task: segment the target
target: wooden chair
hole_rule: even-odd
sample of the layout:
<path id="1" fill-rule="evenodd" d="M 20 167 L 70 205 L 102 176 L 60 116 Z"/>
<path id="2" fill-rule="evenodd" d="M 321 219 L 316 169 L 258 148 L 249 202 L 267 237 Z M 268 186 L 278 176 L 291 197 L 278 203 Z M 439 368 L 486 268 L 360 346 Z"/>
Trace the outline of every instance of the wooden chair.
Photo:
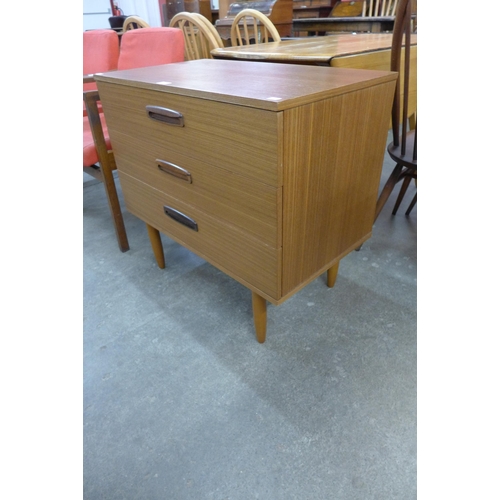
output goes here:
<path id="1" fill-rule="evenodd" d="M 224 43 L 219 33 L 215 27 L 206 16 L 200 13 L 193 12 L 191 14 L 205 24 L 210 32 L 214 37 L 215 38 L 218 46 L 213 48 L 222 48 L 224 47 Z"/>
<path id="2" fill-rule="evenodd" d="M 388 153 L 396 163 L 395 167 L 382 190 L 376 205 L 375 221 L 397 183 L 402 181 L 402 186 L 392 213 L 395 215 L 411 181 L 417 177 L 417 123 L 416 116 L 409 116 L 410 47 L 411 27 L 411 0 L 400 0 L 396 15 L 391 52 L 391 71 L 399 72 L 392 111 L 392 128 L 393 140 L 388 147 Z M 406 212 L 408 216 L 417 201 L 416 193 Z M 403 81 L 403 92 L 399 89 Z"/>
<path id="3" fill-rule="evenodd" d="M 100 102 L 98 91 L 93 89 L 82 92 L 86 113 L 83 119 L 83 168 L 86 173 L 103 182 L 111 213 L 120 250 L 124 252 L 129 249 L 129 245 L 126 232 L 113 174 L 116 165 L 106 124 L 105 116 L 99 106 Z M 102 68 L 94 73 L 117 69 L 129 69 L 184 61 L 184 40 L 181 30 L 163 27 L 161 28 L 148 28 L 127 31 L 122 37 L 118 59 L 114 67 Z M 84 85 L 93 82 L 93 75 L 84 76 Z M 118 34 L 112 30 L 105 30 L 110 34 L 114 34 L 118 44 Z M 84 38 L 86 33 L 96 33 L 93 31 L 84 33 Z M 87 58 L 92 55 L 87 53 Z"/>
<path id="4" fill-rule="evenodd" d="M 280 42 L 281 38 L 276 28 L 266 15 L 254 9 L 242 9 L 235 17 L 231 26 L 231 42 L 232 46 L 250 45 L 252 39 L 255 44 L 266 43 L 273 41 Z"/>
<path id="5" fill-rule="evenodd" d="M 128 16 L 125 20 L 123 24 L 123 32 L 125 32 L 131 30 L 150 27 L 150 26 L 146 21 L 141 18 L 137 16 Z"/>
<path id="6" fill-rule="evenodd" d="M 119 37 L 110 30 L 106 29 L 90 30 L 83 33 L 83 71 L 84 79 L 83 90 L 97 90 L 97 87 L 91 76 L 95 73 L 109 71 L 117 68 L 119 53 Z M 87 114 L 85 104 L 83 104 L 83 112 L 84 116 Z"/>
<path id="7" fill-rule="evenodd" d="M 108 201 L 120 250 L 124 252 L 128 250 L 129 246 L 113 175 L 113 171 L 116 167 L 111 151 L 107 129 L 98 97 L 97 87 L 93 78 L 93 74 L 117 69 L 119 54 L 119 41 L 118 34 L 112 30 L 91 30 L 83 33 L 83 155 L 83 168 L 85 172 L 103 183 Z"/>
<path id="8" fill-rule="evenodd" d="M 211 50 L 223 47 L 223 43 L 218 33 L 213 25 L 203 15 L 196 13 L 182 12 L 175 15 L 170 22 L 170 27 L 174 27 L 181 30 L 184 36 L 185 56 L 185 60 L 212 59 Z"/>

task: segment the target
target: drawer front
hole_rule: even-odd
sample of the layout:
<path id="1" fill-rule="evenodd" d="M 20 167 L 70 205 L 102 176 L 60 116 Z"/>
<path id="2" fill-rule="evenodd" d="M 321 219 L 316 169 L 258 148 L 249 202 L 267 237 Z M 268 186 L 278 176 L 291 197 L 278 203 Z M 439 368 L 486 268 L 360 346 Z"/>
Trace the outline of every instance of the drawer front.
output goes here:
<path id="1" fill-rule="evenodd" d="M 239 228 L 266 244 L 276 248 L 281 247 L 281 232 L 280 228 L 282 203 L 281 199 L 282 187 L 277 188 L 208 164 L 170 149 L 169 145 L 159 144 L 152 139 L 136 140 L 118 132 L 113 135 L 113 148 L 120 174 L 125 173 L 137 178 L 161 191 L 198 209 Z"/>
<path id="2" fill-rule="evenodd" d="M 167 144 L 171 150 L 228 170 L 250 177 L 267 184 L 277 187 L 282 185 L 282 113 L 263 110 L 208 100 L 100 82 L 99 89 L 112 143 L 114 131 L 118 131 L 138 141 L 149 140 L 161 144 Z M 147 107 L 161 108 L 160 111 L 148 111 Z M 170 110 L 174 112 L 162 114 L 161 109 Z"/>
<path id="3" fill-rule="evenodd" d="M 281 264 L 281 250 L 268 246 L 237 228 L 212 217 L 206 213 L 158 190 L 122 172 L 120 178 L 127 209 L 142 220 L 168 235 L 187 248 L 193 251 L 223 271 L 241 282 L 246 286 L 250 285 L 276 299 L 280 298 Z M 166 206 L 169 214 L 164 211 Z"/>

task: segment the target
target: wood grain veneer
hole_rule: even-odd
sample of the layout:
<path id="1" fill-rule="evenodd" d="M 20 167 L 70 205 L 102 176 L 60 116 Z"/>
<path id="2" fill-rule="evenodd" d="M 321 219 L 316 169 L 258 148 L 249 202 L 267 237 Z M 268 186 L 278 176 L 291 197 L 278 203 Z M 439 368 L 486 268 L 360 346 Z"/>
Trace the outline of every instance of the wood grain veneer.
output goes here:
<path id="1" fill-rule="evenodd" d="M 394 81 L 394 75 L 387 71 L 383 71 L 367 73 L 361 70 L 317 68 L 312 71 L 310 67 L 285 64 L 264 65 L 260 64 L 249 64 L 244 61 L 216 60 L 203 59 L 194 61 L 111 72 L 95 75 L 99 90 L 103 88 L 102 81 L 139 89 L 150 89 L 160 93 L 196 97 L 207 100 L 239 105 L 262 110 L 279 111 L 345 93 L 348 86 L 350 92 L 369 87 L 376 83 L 389 82 Z"/>
<path id="2" fill-rule="evenodd" d="M 329 62 L 332 67 L 343 68 L 360 68 L 372 70 L 378 70 L 390 69 L 391 50 L 381 50 L 369 53 L 363 53 L 355 55 L 348 55 L 334 58 Z M 409 115 L 415 113 L 417 109 L 417 46 L 415 43 L 410 50 L 410 74 L 411 76 L 409 84 Z M 401 89 L 403 89 L 404 81 L 404 77 L 401 78 Z"/>
<path id="3" fill-rule="evenodd" d="M 385 148 L 379 146 L 386 141 L 389 118 L 386 111 L 392 101 L 394 87 L 387 85 L 377 85 L 367 89 L 285 111 L 284 136 L 288 138 L 285 144 L 283 207 L 283 296 L 295 291 L 316 275 L 318 271 L 330 266 L 348 249 L 368 238 L 371 234 L 377 191 L 373 186 L 378 186 Z M 326 139 L 324 131 L 330 131 Z"/>
<path id="4" fill-rule="evenodd" d="M 266 300 L 278 305 L 322 273 L 328 271 L 328 285 L 333 287 L 340 259 L 370 237 L 396 79 L 396 73 L 385 72 L 213 60 L 184 63 L 104 74 L 97 78 L 99 89 L 128 210 L 146 222 L 157 261 L 162 263 L 156 230 L 164 232 L 252 290 L 254 318 L 258 341 L 263 343 L 266 333 Z M 147 116 L 146 105 L 163 106 L 183 114 L 183 126 L 160 123 Z M 196 231 L 163 213 L 165 204 L 196 221 Z M 158 159 L 176 166 L 183 175 L 171 175 L 158 169 Z"/>
<path id="5" fill-rule="evenodd" d="M 177 152 L 169 147 L 168 143 L 164 146 L 152 138 L 140 139 L 115 131 L 113 135 L 113 146 L 120 165 L 120 172 L 135 176 L 167 194 L 209 213 L 218 218 L 249 232 L 254 237 L 275 248 L 281 247 L 281 234 L 282 188 L 260 182 L 254 179 L 210 164 Z M 157 159 L 165 160 L 187 170 L 191 175 L 191 183 L 171 175 L 159 169 Z"/>
<path id="6" fill-rule="evenodd" d="M 182 153 L 233 172 L 237 172 L 275 186 L 282 185 L 281 172 L 277 167 L 281 162 L 279 156 L 282 150 L 278 137 L 281 115 L 274 112 L 245 107 L 236 108 L 229 104 L 203 99 L 174 95 L 117 85 L 109 86 L 101 84 L 101 98 L 106 107 L 105 114 L 108 126 L 112 130 L 119 130 L 137 143 L 149 141 L 159 144 L 167 143 L 169 149 L 178 153 Z M 151 119 L 146 112 L 146 105 L 153 105 L 176 110 L 184 116 L 185 127 L 170 126 Z M 120 150 L 115 147 L 116 153 L 120 156 Z M 238 151 L 237 155 L 227 154 Z M 237 120 L 235 116 L 236 109 L 238 113 Z"/>
<path id="7" fill-rule="evenodd" d="M 233 277 L 240 277 L 247 283 L 252 284 L 255 289 L 276 300 L 280 295 L 281 262 L 280 264 L 281 249 L 273 248 L 256 240 L 246 233 L 217 219 L 202 211 L 162 192 L 129 175 L 122 173 L 120 179 L 123 191 L 126 195 L 126 206 L 130 211 L 148 224 L 167 234 L 175 240 L 185 246 Z M 170 205 L 195 220 L 200 228 L 196 232 L 165 216 L 163 206 Z"/>

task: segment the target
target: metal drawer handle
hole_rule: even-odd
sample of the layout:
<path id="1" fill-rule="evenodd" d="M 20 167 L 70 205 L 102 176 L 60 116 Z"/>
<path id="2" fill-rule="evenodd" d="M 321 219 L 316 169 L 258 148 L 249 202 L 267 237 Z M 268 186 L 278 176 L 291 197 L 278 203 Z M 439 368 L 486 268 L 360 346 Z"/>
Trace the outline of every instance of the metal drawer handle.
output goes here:
<path id="1" fill-rule="evenodd" d="M 164 206 L 164 211 L 166 215 L 170 217 L 174 220 L 182 224 L 195 231 L 198 231 L 198 226 L 196 222 L 191 218 L 184 214 L 173 208 L 168 206 Z"/>
<path id="2" fill-rule="evenodd" d="M 185 169 L 174 164 L 160 159 L 156 159 L 157 164 L 159 169 L 164 172 L 192 184 L 192 178 L 190 172 Z"/>
<path id="3" fill-rule="evenodd" d="M 155 120 L 163 122 L 171 125 L 183 127 L 184 125 L 184 120 L 183 116 L 180 112 L 166 108 L 151 105 L 147 105 L 146 110 L 148 113 L 149 117 Z"/>

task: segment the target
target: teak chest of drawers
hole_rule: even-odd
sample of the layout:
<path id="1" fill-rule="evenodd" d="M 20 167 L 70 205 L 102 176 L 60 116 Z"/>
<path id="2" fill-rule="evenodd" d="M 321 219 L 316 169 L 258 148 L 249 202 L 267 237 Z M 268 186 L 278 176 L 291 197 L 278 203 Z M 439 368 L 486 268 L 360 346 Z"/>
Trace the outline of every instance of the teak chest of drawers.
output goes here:
<path id="1" fill-rule="evenodd" d="M 278 305 L 324 272 L 328 272 L 328 285 L 333 286 L 340 259 L 363 243 L 371 234 L 396 78 L 396 73 L 267 63 L 214 60 L 199 60 L 180 63 L 107 73 L 96 76 L 127 209 L 145 222 L 158 263 L 165 267 L 159 232 L 165 233 L 250 289 L 252 294 L 255 327 L 258 341 L 264 342 L 266 333 L 266 301 Z"/>

